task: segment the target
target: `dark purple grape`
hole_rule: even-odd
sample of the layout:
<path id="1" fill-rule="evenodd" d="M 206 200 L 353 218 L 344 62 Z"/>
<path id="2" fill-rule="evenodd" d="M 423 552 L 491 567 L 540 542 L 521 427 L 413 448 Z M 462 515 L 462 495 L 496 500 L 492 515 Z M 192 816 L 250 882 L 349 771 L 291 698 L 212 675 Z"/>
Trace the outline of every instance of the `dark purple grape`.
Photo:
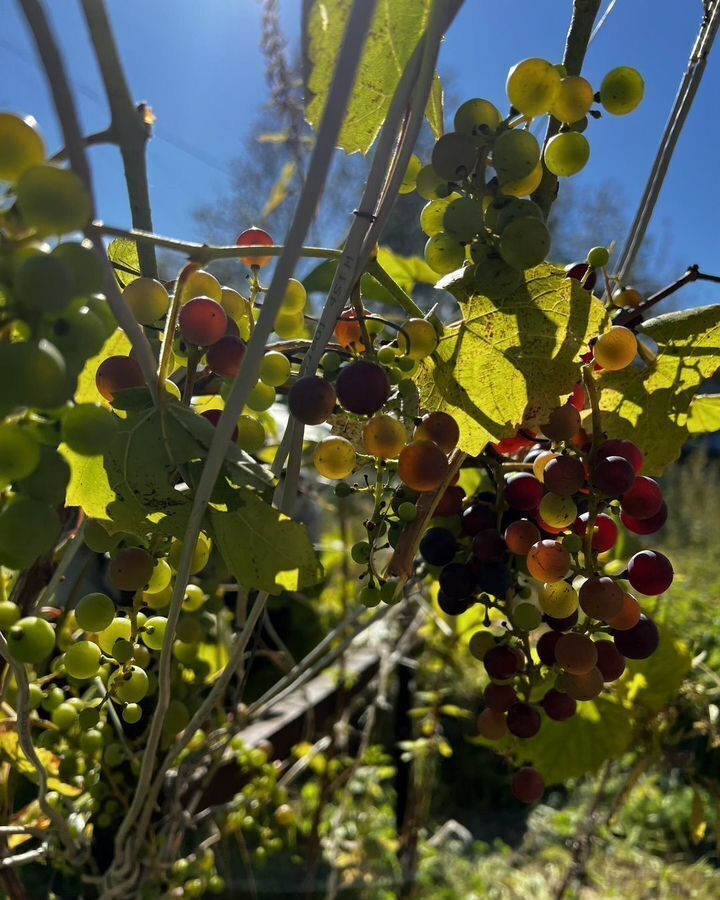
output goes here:
<path id="1" fill-rule="evenodd" d="M 614 520 L 606 514 L 600 514 L 596 516 L 593 536 L 592 541 L 592 549 L 598 552 L 606 552 L 614 547 L 618 538 L 618 528 Z M 573 529 L 576 534 L 584 537 L 586 533 L 589 514 L 586 512 L 579 516 L 573 525 Z"/>
<path id="2" fill-rule="evenodd" d="M 540 729 L 542 720 L 539 712 L 536 707 L 528 703 L 522 702 L 516 702 L 509 707 L 507 711 L 507 722 L 508 730 L 517 737 L 525 739 L 533 737 Z"/>
<path id="3" fill-rule="evenodd" d="M 457 551 L 457 543 L 452 533 L 443 527 L 433 527 L 428 530 L 421 539 L 419 546 L 420 555 L 429 564 L 435 566 L 445 566 L 452 561 Z"/>
<path id="4" fill-rule="evenodd" d="M 581 418 L 579 412 L 575 406 L 568 402 L 550 412 L 547 422 L 541 425 L 541 430 L 546 437 L 555 442 L 569 441 L 577 435 L 581 427 Z"/>
<path id="5" fill-rule="evenodd" d="M 291 387 L 288 397 L 288 404 L 290 412 L 301 422 L 307 425 L 317 425 L 326 421 L 332 413 L 336 403 L 336 393 L 332 385 L 324 379 L 315 375 L 302 377 Z"/>
<path id="6" fill-rule="evenodd" d="M 452 597 L 440 591 L 438 594 L 438 604 L 440 608 L 446 615 L 453 616 L 457 616 L 468 610 L 468 603 L 466 599 L 462 598 Z"/>
<path id="7" fill-rule="evenodd" d="M 613 638 L 615 646 L 624 657 L 635 660 L 641 660 L 650 657 L 658 647 L 660 639 L 657 627 L 652 620 L 643 614 L 637 624 L 632 628 L 621 631 L 614 631 Z"/>
<path id="8" fill-rule="evenodd" d="M 596 642 L 596 647 L 598 656 L 596 665 L 603 677 L 604 682 L 611 682 L 615 681 L 621 677 L 625 670 L 626 666 L 625 658 L 612 641 L 601 640 Z"/>
<path id="9" fill-rule="evenodd" d="M 484 699 L 487 707 L 497 712 L 505 712 L 513 704 L 517 701 L 517 696 L 516 692 L 512 686 L 508 684 L 499 684 L 491 683 L 484 689 Z"/>
<path id="10" fill-rule="evenodd" d="M 227 327 L 227 316 L 222 306 L 214 300 L 205 296 L 193 298 L 181 308 L 178 321 L 181 334 L 185 341 L 196 346 L 207 347 L 212 345 L 225 335 Z"/>
<path id="11" fill-rule="evenodd" d="M 478 532 L 473 539 L 472 546 L 473 553 L 476 559 L 482 563 L 491 563 L 502 562 L 505 558 L 507 551 L 505 541 L 498 531 L 494 528 L 489 528 Z"/>
<path id="12" fill-rule="evenodd" d="M 576 611 L 569 616 L 560 618 L 550 616 L 546 614 L 543 616 L 543 620 L 553 631 L 564 632 L 568 631 L 574 627 L 577 623 L 579 618 L 579 613 Z"/>
<path id="13" fill-rule="evenodd" d="M 545 712 L 550 719 L 560 722 L 565 721 L 571 718 L 575 715 L 577 707 L 577 702 L 566 693 L 551 688 L 545 695 L 542 701 L 542 705 Z"/>
<path id="14" fill-rule="evenodd" d="M 581 586 L 579 592 L 579 602 L 582 609 L 587 615 L 595 619 L 605 621 L 619 614 L 624 607 L 624 596 L 623 592 L 613 579 L 607 576 L 591 576 Z"/>
<path id="15" fill-rule="evenodd" d="M 548 666 L 552 666 L 556 663 L 555 654 L 555 648 L 561 636 L 561 632 L 552 630 L 542 634 L 537 642 L 536 651 L 542 664 Z"/>
<path id="16" fill-rule="evenodd" d="M 462 515 L 462 528 L 464 533 L 473 536 L 483 530 L 495 527 L 497 520 L 496 512 L 488 506 L 482 505 L 474 505 L 467 508 Z"/>
<path id="17" fill-rule="evenodd" d="M 637 553 L 631 558 L 628 564 L 628 579 L 633 588 L 645 595 L 658 595 L 664 593 L 672 584 L 674 572 L 669 559 L 660 552 L 645 550 Z"/>
<path id="18" fill-rule="evenodd" d="M 627 459 L 619 456 L 609 456 L 596 463 L 592 473 L 593 484 L 605 495 L 611 497 L 620 497 L 630 490 L 635 480 L 635 472 L 633 467 Z"/>
<path id="19" fill-rule="evenodd" d="M 510 507 L 524 511 L 530 511 L 537 508 L 544 494 L 543 485 L 538 479 L 528 473 L 520 473 L 508 479 L 505 488 L 505 499 Z"/>
<path id="20" fill-rule="evenodd" d="M 341 368 L 336 381 L 336 389 L 339 402 L 345 410 L 360 415 L 371 415 L 381 409 L 387 400 L 390 393 L 390 383 L 384 369 L 377 364 L 363 360 L 358 360 Z"/>
<path id="21" fill-rule="evenodd" d="M 245 351 L 245 343 L 238 337 L 226 334 L 208 348 L 206 356 L 207 364 L 211 371 L 223 378 L 234 378 L 240 370 Z"/>
<path id="22" fill-rule="evenodd" d="M 631 441 L 622 439 L 611 439 L 602 444 L 598 449 L 596 455 L 596 463 L 611 456 L 620 456 L 627 460 L 632 466 L 636 474 L 641 473 L 644 463 L 644 456 L 641 450 Z"/>
<path id="23" fill-rule="evenodd" d="M 475 575 L 472 569 L 468 565 L 460 563 L 451 563 L 441 570 L 439 577 L 440 591 L 448 597 L 455 599 L 462 599 L 470 597 L 474 591 L 475 585 Z"/>
<path id="24" fill-rule="evenodd" d="M 486 653 L 483 662 L 487 674 L 492 678 L 501 681 L 505 681 L 513 677 L 520 669 L 518 658 L 512 648 L 505 645 L 500 645 L 492 648 Z"/>
<path id="25" fill-rule="evenodd" d="M 581 282 L 588 272 L 590 266 L 585 262 L 578 262 L 567 265 L 565 269 L 566 277 Z M 597 281 L 597 275 L 596 270 L 592 269 L 586 279 L 583 286 L 586 290 L 591 291 L 595 288 Z"/>
<path id="26" fill-rule="evenodd" d="M 630 516 L 622 509 L 620 518 L 623 524 L 629 531 L 639 535 L 647 535 L 654 534 L 664 526 L 668 517 L 668 508 L 664 501 L 657 513 L 647 518 L 640 519 Z"/>
<path id="27" fill-rule="evenodd" d="M 507 593 L 513 585 L 513 578 L 512 574 L 505 565 L 499 564 L 479 564 L 474 567 L 476 576 L 476 590 L 493 596 L 500 599 L 505 599 Z"/>
<path id="28" fill-rule="evenodd" d="M 638 476 L 629 490 L 621 497 L 621 511 L 635 519 L 645 519 L 653 517 L 659 513 L 663 504 L 662 490 L 654 479 L 644 476 Z"/>
<path id="29" fill-rule="evenodd" d="M 546 490 L 563 497 L 569 497 L 581 489 L 585 483 L 585 467 L 578 457 L 560 456 L 550 460 L 544 470 L 543 479 Z"/>

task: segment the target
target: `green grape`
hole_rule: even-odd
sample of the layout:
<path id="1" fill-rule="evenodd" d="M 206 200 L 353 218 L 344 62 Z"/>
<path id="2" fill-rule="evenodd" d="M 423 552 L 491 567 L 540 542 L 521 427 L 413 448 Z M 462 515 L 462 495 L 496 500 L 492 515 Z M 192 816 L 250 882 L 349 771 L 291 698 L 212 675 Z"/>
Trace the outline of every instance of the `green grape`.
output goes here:
<path id="1" fill-rule="evenodd" d="M 32 116 L 24 117 L 17 116 L 9 113 L 0 113 L 0 180 L 14 182 L 26 171 L 31 167 L 41 164 L 45 159 L 46 151 L 43 139 L 38 130 L 36 121 Z"/>
<path id="2" fill-rule="evenodd" d="M 377 356 L 378 362 L 384 365 L 389 366 L 394 363 L 397 353 L 396 349 L 389 345 L 385 345 L 379 349 Z"/>
<path id="3" fill-rule="evenodd" d="M 118 534 L 110 535 L 103 526 L 96 520 L 91 519 L 86 521 L 84 532 L 84 540 L 89 549 L 96 553 L 106 553 L 116 548 L 120 541 L 122 535 Z"/>
<path id="4" fill-rule="evenodd" d="M 301 337 L 304 333 L 305 325 L 303 312 L 289 314 L 281 313 L 275 318 L 274 328 L 275 332 L 281 339 L 286 340 Z"/>
<path id="5" fill-rule="evenodd" d="M 33 710 L 37 709 L 40 705 L 43 698 L 43 692 L 41 686 L 35 682 L 31 682 L 29 685 L 29 693 L 28 704 L 30 709 Z"/>
<path id="6" fill-rule="evenodd" d="M 216 302 L 220 303 L 222 298 L 222 289 L 220 284 L 216 278 L 210 273 L 202 269 L 198 269 L 189 273 L 185 279 L 182 288 L 181 304 L 184 305 L 192 299 L 202 296 L 208 297 Z"/>
<path id="7" fill-rule="evenodd" d="M 381 600 L 381 592 L 375 584 L 369 584 L 360 591 L 359 596 L 360 603 L 369 608 L 373 608 L 378 606 Z"/>
<path id="8" fill-rule="evenodd" d="M 41 704 L 43 710 L 50 712 L 53 710 L 64 701 L 64 694 L 61 688 L 57 686 L 51 686 L 46 692 Z"/>
<path id="9" fill-rule="evenodd" d="M 602 268 L 608 264 L 610 256 L 609 250 L 607 248 L 599 246 L 591 249 L 587 255 L 587 262 L 590 267 L 595 268 Z"/>
<path id="10" fill-rule="evenodd" d="M 200 586 L 191 584 L 186 587 L 185 596 L 182 605 L 182 609 L 187 612 L 193 612 L 198 610 L 207 602 L 207 597 Z"/>
<path id="11" fill-rule="evenodd" d="M 94 250 L 92 244 L 88 239 L 80 242 L 72 241 L 59 244 L 53 249 L 51 256 L 64 264 L 72 275 L 75 296 L 85 296 L 98 293 L 103 289 L 105 270 L 102 256 Z"/>
<path id="12" fill-rule="evenodd" d="M 578 515 L 577 508 L 571 497 L 565 497 L 550 493 L 548 493 L 543 496 L 539 506 L 539 514 L 543 521 L 552 528 L 566 528 L 574 522 Z"/>
<path id="13" fill-rule="evenodd" d="M 101 349 L 106 339 L 105 328 L 102 321 L 93 313 L 87 305 L 76 307 L 71 306 L 60 316 L 49 322 L 45 328 L 47 336 L 63 355 L 68 357 L 68 362 L 78 361 L 82 364 Z"/>
<path id="14" fill-rule="evenodd" d="M 134 724 L 140 721 L 142 717 L 142 709 L 137 703 L 129 703 L 122 709 L 122 717 L 125 722 L 129 724 Z"/>
<path id="15" fill-rule="evenodd" d="M 416 181 L 416 191 L 423 199 L 430 200 L 440 199 L 448 196 L 451 191 L 450 185 L 436 173 L 431 165 L 426 165 L 419 171 Z"/>
<path id="16" fill-rule="evenodd" d="M 265 446 L 266 434 L 263 425 L 256 419 L 248 415 L 241 415 L 237 421 L 238 437 L 236 442 L 241 449 L 249 453 L 256 453 Z"/>
<path id="17" fill-rule="evenodd" d="M 18 301 L 24 309 L 47 314 L 59 313 L 71 302 L 76 293 L 74 281 L 70 270 L 60 259 L 52 255 L 36 255 L 29 258 L 18 268 L 15 281 L 15 290 Z"/>
<path id="18" fill-rule="evenodd" d="M 300 312 L 305 308 L 307 301 L 307 291 L 303 284 L 299 281 L 293 278 L 289 278 L 281 305 L 283 313 L 294 314 Z"/>
<path id="19" fill-rule="evenodd" d="M 398 506 L 397 514 L 401 521 L 408 523 L 414 521 L 417 517 L 418 511 L 414 503 L 405 501 Z"/>
<path id="20" fill-rule="evenodd" d="M 141 636 L 143 641 L 150 649 L 158 651 L 161 650 L 167 625 L 167 618 L 160 616 L 152 616 L 145 622 Z"/>
<path id="21" fill-rule="evenodd" d="M 367 332 L 372 337 L 376 337 L 382 334 L 385 329 L 385 323 L 376 318 L 368 317 L 365 321 Z"/>
<path id="22" fill-rule="evenodd" d="M 132 642 L 123 638 L 118 638 L 113 645 L 112 652 L 113 657 L 118 663 L 123 664 L 129 662 L 134 656 L 134 646 Z"/>
<path id="23" fill-rule="evenodd" d="M 37 500 L 42 500 L 54 506 L 64 505 L 67 487 L 70 479 L 70 467 L 63 457 L 53 448 L 45 446 L 40 446 L 40 462 L 33 472 L 21 480 L 16 489 Z M 0 437 L 0 447 L 2 442 Z"/>
<path id="24" fill-rule="evenodd" d="M 101 649 L 108 656 L 112 655 L 114 644 L 119 639 L 129 640 L 132 633 L 132 626 L 129 618 L 125 617 L 115 617 L 105 629 L 102 629 L 98 636 L 98 642 Z"/>
<path id="25" fill-rule="evenodd" d="M 458 109 L 454 118 L 454 127 L 455 131 L 469 136 L 475 139 L 475 143 L 481 145 L 485 143 L 490 136 L 497 128 L 501 120 L 500 112 L 490 101 L 478 98 L 466 101 Z"/>
<path id="26" fill-rule="evenodd" d="M 430 237 L 426 243 L 424 253 L 425 259 L 432 270 L 440 274 L 447 274 L 461 267 L 465 259 L 465 253 L 463 245 L 450 236 L 441 232 Z"/>
<path id="27" fill-rule="evenodd" d="M 83 182 L 75 172 L 50 165 L 38 165 L 26 170 L 17 182 L 16 191 L 17 204 L 23 219 L 27 225 L 47 234 L 62 234 L 83 229 L 89 222 L 92 210 L 90 197 Z"/>
<path id="28" fill-rule="evenodd" d="M 172 653 L 175 658 L 184 665 L 191 666 L 195 663 L 198 652 L 198 647 L 197 643 L 186 643 L 177 639 L 173 645 Z"/>
<path id="29" fill-rule="evenodd" d="M 109 690 L 114 694 L 114 698 L 122 703 L 137 703 L 146 696 L 149 686 L 149 681 L 146 672 L 135 665 L 125 667 L 113 674 L 108 683 Z"/>
<path id="30" fill-rule="evenodd" d="M 177 699 L 172 699 L 169 704 L 165 719 L 163 723 L 163 732 L 167 735 L 174 735 L 185 729 L 190 720 L 190 716 L 188 708 L 185 703 Z"/>
<path id="31" fill-rule="evenodd" d="M 545 164 L 550 172 L 560 177 L 569 177 L 578 173 L 584 168 L 590 158 L 590 146 L 586 137 L 581 133 L 569 131 L 555 135 L 549 140 L 545 148 L 544 155 Z"/>
<path id="32" fill-rule="evenodd" d="M 422 162 L 414 153 L 410 158 L 407 168 L 399 189 L 399 194 L 408 194 L 415 190 L 417 176 L 422 167 Z"/>
<path id="33" fill-rule="evenodd" d="M 144 589 L 144 593 L 149 594 L 155 594 L 166 589 L 170 583 L 172 578 L 172 570 L 168 562 L 163 559 L 159 559 L 155 564 L 152 574 L 148 583 Z"/>
<path id="34" fill-rule="evenodd" d="M 52 713 L 51 718 L 53 723 L 62 731 L 68 731 L 78 722 L 78 713 L 76 709 L 68 703 L 61 703 Z"/>
<path id="35" fill-rule="evenodd" d="M 531 132 L 523 129 L 512 129 L 502 133 L 497 139 L 493 148 L 492 164 L 496 171 L 500 183 L 514 181 L 530 176 L 540 160 L 540 147 L 537 140 Z"/>
<path id="36" fill-rule="evenodd" d="M 278 387 L 286 383 L 291 373 L 291 365 L 289 359 L 282 353 L 275 351 L 270 351 L 265 354 L 261 363 L 259 376 L 263 383 L 272 387 Z"/>
<path id="37" fill-rule="evenodd" d="M 136 663 L 140 668 L 145 669 L 149 666 L 152 658 L 150 651 L 143 644 L 136 643 L 133 647 L 133 657 Z"/>
<path id="38" fill-rule="evenodd" d="M 11 628 L 7 636 L 7 641 L 10 654 L 19 662 L 34 664 L 42 661 L 50 655 L 55 645 L 55 633 L 52 627 L 46 620 L 33 616 L 29 616 L 18 620 Z"/>
<path id="39" fill-rule="evenodd" d="M 525 217 L 514 221 L 505 228 L 500 238 L 500 252 L 506 263 L 516 269 L 524 270 L 540 264 L 546 257 L 550 248 L 551 240 L 549 231 L 542 221 L 533 217 Z"/>
<path id="40" fill-rule="evenodd" d="M 544 220 L 543 213 L 539 206 L 531 200 L 515 198 L 505 200 L 498 210 L 496 221 L 496 230 L 498 234 L 501 234 L 507 226 L 517 219 L 528 217 L 532 217 L 542 221 Z"/>
<path id="41" fill-rule="evenodd" d="M 91 728 L 92 729 L 83 732 L 80 737 L 80 748 L 86 755 L 93 756 L 97 755 L 102 749 L 104 743 L 102 734 L 99 730 Z M 81 719 L 81 727 L 83 727 Z"/>
<path id="42" fill-rule="evenodd" d="M 191 559 L 190 574 L 197 574 L 204 569 L 208 562 L 212 546 L 210 539 L 205 534 L 200 533 Z M 168 554 L 168 561 L 174 570 L 178 570 L 183 547 L 183 543 L 176 539 L 173 539 Z"/>
<path id="43" fill-rule="evenodd" d="M 316 446 L 313 457 L 314 466 L 320 475 L 330 480 L 340 480 L 351 474 L 356 464 L 356 453 L 352 444 L 344 438 L 335 435 L 324 438 Z"/>
<path id="44" fill-rule="evenodd" d="M 529 175 L 522 178 L 514 179 L 507 181 L 502 181 L 499 186 L 502 194 L 508 196 L 521 197 L 525 197 L 532 194 L 538 189 L 543 177 L 543 167 L 541 162 L 539 162 Z"/>
<path id="45" fill-rule="evenodd" d="M 66 651 L 63 658 L 65 670 L 70 676 L 80 679 L 86 679 L 96 676 L 100 667 L 101 655 L 101 650 L 96 644 L 89 641 L 81 641 L 70 646 Z"/>
<path id="46" fill-rule="evenodd" d="M 514 608 L 512 614 L 512 619 L 514 627 L 522 631 L 530 632 L 537 628 L 542 622 L 542 612 L 535 604 L 528 602 L 519 602 Z"/>
<path id="47" fill-rule="evenodd" d="M 492 300 L 498 300 L 515 292 L 523 281 L 523 275 L 521 271 L 511 266 L 497 254 L 492 254 L 477 263 L 474 274 L 474 290 L 479 294 L 487 297 Z"/>
<path id="48" fill-rule="evenodd" d="M 143 593 L 143 603 L 147 606 L 154 610 L 165 609 L 170 603 L 172 599 L 173 591 L 172 585 L 168 585 L 165 589 L 154 594 Z"/>
<path id="49" fill-rule="evenodd" d="M 631 113 L 642 101 L 644 94 L 644 80 L 638 71 L 630 67 L 619 67 L 610 71 L 602 81 L 600 89 L 600 100 L 606 111 L 614 115 L 625 115 Z"/>
<path id="50" fill-rule="evenodd" d="M 366 423 L 363 429 L 363 439 L 366 450 L 370 455 L 382 459 L 396 459 L 407 440 L 407 434 L 405 428 L 397 419 L 385 414 L 376 414 Z"/>
<path id="51" fill-rule="evenodd" d="M 129 283 L 123 290 L 123 298 L 130 309 L 135 319 L 142 325 L 150 325 L 162 318 L 168 311 L 170 304 L 170 300 L 167 290 L 158 280 L 147 277 L 140 277 Z"/>
<path id="52" fill-rule="evenodd" d="M 121 745 L 117 743 L 111 743 L 106 746 L 103 755 L 103 762 L 111 768 L 115 768 L 122 764 L 125 758 L 123 749 Z M 112 820 L 108 817 L 106 827 L 110 825 Z M 103 827 L 99 819 L 98 824 Z"/>
<path id="53" fill-rule="evenodd" d="M 2 423 L 0 427 L 0 479 L 6 483 L 26 478 L 36 470 L 40 462 L 41 456 L 40 447 L 30 435 L 17 424 L 8 424 Z"/>
<path id="54" fill-rule="evenodd" d="M 342 360 L 341 356 L 336 351 L 327 351 L 321 358 L 321 366 L 324 372 L 328 372 L 328 373 L 337 371 L 340 367 Z"/>
<path id="55" fill-rule="evenodd" d="M 0 629 L 7 630 L 19 620 L 21 615 L 21 610 L 15 603 L 9 600 L 0 600 Z"/>
<path id="56" fill-rule="evenodd" d="M 474 168 L 477 156 L 474 140 L 467 135 L 451 132 L 443 135 L 434 146 L 432 154 L 432 167 L 438 175 L 452 182 L 462 181 L 468 177 Z"/>
<path id="57" fill-rule="evenodd" d="M 424 359 L 432 354 L 438 345 L 438 335 L 432 323 L 423 318 L 410 318 L 403 324 L 402 329 L 398 334 L 398 346 L 401 352 L 406 354 L 412 361 Z M 402 368 L 403 359 L 397 359 L 397 365 Z"/>
<path id="58" fill-rule="evenodd" d="M 366 541 L 361 541 L 354 544 L 351 549 L 351 557 L 353 561 L 361 565 L 365 565 L 369 561 L 370 555 L 370 544 Z"/>
<path id="59" fill-rule="evenodd" d="M 547 113 L 550 109 L 558 92 L 561 80 L 561 76 L 557 69 L 548 61 L 537 58 L 529 58 L 512 67 L 509 73 L 506 85 L 506 92 L 511 103 L 523 116 L 533 117 Z"/>
<path id="60" fill-rule="evenodd" d="M 10 568 L 19 570 L 27 567 L 39 557 L 53 549 L 61 530 L 61 522 L 54 508 L 43 502 L 17 495 L 0 511 L 0 563 Z"/>
<path id="61" fill-rule="evenodd" d="M 442 230 L 462 243 L 469 243 L 483 228 L 483 212 L 481 203 L 468 197 L 461 197 L 451 201 L 445 210 L 442 221 Z"/>
<path id="62" fill-rule="evenodd" d="M 241 320 L 248 320 L 251 316 L 250 304 L 249 300 L 233 289 L 228 287 L 222 287 L 220 302 L 227 315 L 238 323 Z"/>
<path id="63" fill-rule="evenodd" d="M 79 723 L 82 729 L 92 729 L 100 722 L 100 709 L 96 706 L 85 706 L 79 713 Z"/>
<path id="64" fill-rule="evenodd" d="M 558 90 L 549 111 L 558 121 L 565 123 L 574 123 L 584 118 L 592 107 L 594 100 L 594 94 L 591 84 L 581 76 L 566 76 L 561 79 Z"/>
<path id="65" fill-rule="evenodd" d="M 420 226 L 424 233 L 430 237 L 443 231 L 443 221 L 446 210 L 452 201 L 451 197 L 446 198 L 430 201 L 423 208 L 420 215 Z"/>
<path id="66" fill-rule="evenodd" d="M 263 412 L 269 409 L 275 401 L 276 397 L 275 389 L 269 385 L 259 381 L 250 391 L 247 398 L 247 407 L 254 412 Z"/>
<path id="67" fill-rule="evenodd" d="M 92 456 L 104 454 L 113 445 L 116 435 L 119 421 L 113 413 L 104 407 L 88 403 L 83 403 L 70 408 L 64 415 L 62 421 L 62 438 L 70 449 L 83 456 Z"/>

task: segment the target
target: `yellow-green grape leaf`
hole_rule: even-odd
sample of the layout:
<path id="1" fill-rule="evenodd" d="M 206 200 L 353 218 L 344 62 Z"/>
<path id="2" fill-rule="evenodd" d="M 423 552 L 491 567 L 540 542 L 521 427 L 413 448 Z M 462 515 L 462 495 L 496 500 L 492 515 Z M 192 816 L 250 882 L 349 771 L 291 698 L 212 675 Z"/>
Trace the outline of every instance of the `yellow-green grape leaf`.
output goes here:
<path id="1" fill-rule="evenodd" d="M 703 435 L 710 434 L 720 431 L 720 394 L 697 394 L 691 403 L 686 424 L 690 435 Z"/>
<path id="2" fill-rule="evenodd" d="M 6 758 L 10 763 L 13 769 L 23 775 L 31 781 L 37 784 L 37 769 L 26 756 L 20 745 L 17 730 L 6 730 L 8 726 L 4 724 L 0 734 L 0 757 Z M 63 782 L 59 777 L 60 758 L 46 748 L 36 747 L 36 752 L 47 773 L 47 787 L 66 797 L 77 797 L 82 792 L 81 788 Z"/>
<path id="3" fill-rule="evenodd" d="M 87 360 L 78 379 L 78 384 L 75 394 L 75 403 L 100 403 L 110 409 L 110 404 L 101 396 L 96 387 L 96 373 L 101 363 L 110 356 L 128 356 L 131 349 L 131 344 L 124 331 L 118 328 L 106 341 L 99 353 Z"/>
<path id="4" fill-rule="evenodd" d="M 295 590 L 317 583 L 323 572 L 305 527 L 289 519 L 249 490 L 241 489 L 238 493 L 241 502 L 229 512 L 210 509 L 210 529 L 220 553 L 238 582 L 247 589 L 259 589 L 275 595 L 285 590 Z"/>
<path id="5" fill-rule="evenodd" d="M 439 139 L 444 133 L 444 93 L 441 81 L 439 75 L 435 72 L 431 91 L 425 113 L 426 118 L 436 139 Z"/>
<path id="6" fill-rule="evenodd" d="M 293 162 L 286 162 L 282 168 L 280 175 L 272 188 L 269 196 L 260 214 L 260 221 L 264 222 L 271 214 L 285 202 L 290 195 L 289 187 L 297 171 L 297 165 Z"/>
<path id="7" fill-rule="evenodd" d="M 134 241 L 123 239 L 115 239 L 110 244 L 107 251 L 108 257 L 113 266 L 119 281 L 123 287 L 139 277 L 140 267 L 137 245 Z"/>
<path id="8" fill-rule="evenodd" d="M 580 354 L 586 350 L 590 340 L 606 328 L 607 314 L 602 304 L 559 268 L 547 263 L 526 271 L 525 282 L 510 296 L 497 302 L 473 293 L 471 283 L 459 272 L 442 279 L 441 285 L 460 301 L 464 319 L 458 324 L 445 329 L 435 355 L 421 362 L 415 377 L 423 406 L 430 411 L 443 411 L 455 417 L 460 429 L 459 448 L 472 455 L 480 453 L 486 444 L 514 435 L 520 426 L 535 427 L 544 422 L 563 396 L 568 396 L 581 376 Z"/>
<path id="9" fill-rule="evenodd" d="M 369 151 L 384 121 L 393 95 L 405 66 L 426 27 L 430 5 L 429 0 L 382 0 L 377 6 L 364 49 L 339 140 L 339 147 L 349 153 Z M 353 2 L 349 0 L 314 0 L 306 20 L 305 44 L 308 70 L 307 87 L 311 97 L 306 110 L 307 121 L 317 130 L 326 104 L 345 30 Z"/>
<path id="10" fill-rule="evenodd" d="M 649 367 L 630 367 L 620 372 L 600 372 L 599 380 L 602 431 L 611 437 L 629 439 L 636 443 L 645 455 L 644 474 L 657 475 L 678 458 L 682 447 L 689 435 L 688 416 L 693 398 L 706 379 L 712 377 L 720 366 L 720 306 L 716 305 L 662 315 L 645 323 L 641 329 L 659 345 L 658 359 Z"/>

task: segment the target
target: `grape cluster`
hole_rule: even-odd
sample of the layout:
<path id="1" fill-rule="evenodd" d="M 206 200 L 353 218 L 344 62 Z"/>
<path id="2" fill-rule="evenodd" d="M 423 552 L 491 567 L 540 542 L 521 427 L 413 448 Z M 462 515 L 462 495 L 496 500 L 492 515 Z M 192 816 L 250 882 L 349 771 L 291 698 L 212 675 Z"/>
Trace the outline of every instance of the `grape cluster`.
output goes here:
<path id="1" fill-rule="evenodd" d="M 534 57 L 519 63 L 509 72 L 506 88 L 512 110 L 504 120 L 496 106 L 487 99 L 471 99 L 462 104 L 456 112 L 453 131 L 443 135 L 434 146 L 430 164 L 423 167 L 414 157 L 408 172 L 406 190 L 412 189 L 413 179 L 417 192 L 428 201 L 421 214 L 420 225 L 428 237 L 424 258 L 433 270 L 444 275 L 466 266 L 464 276 L 473 290 L 494 300 L 506 297 L 521 285 L 524 270 L 540 264 L 549 252 L 551 241 L 543 210 L 530 198 L 540 186 L 544 171 L 567 178 L 582 170 L 590 157 L 590 146 L 585 134 L 589 116 L 600 115 L 592 107 L 597 100 L 609 114 L 623 115 L 635 109 L 642 99 L 645 84 L 636 70 L 624 66 L 607 73 L 597 95 L 585 77 L 567 74 L 563 67 Z M 537 117 L 548 115 L 559 124 L 559 130 L 542 149 L 529 127 Z"/>

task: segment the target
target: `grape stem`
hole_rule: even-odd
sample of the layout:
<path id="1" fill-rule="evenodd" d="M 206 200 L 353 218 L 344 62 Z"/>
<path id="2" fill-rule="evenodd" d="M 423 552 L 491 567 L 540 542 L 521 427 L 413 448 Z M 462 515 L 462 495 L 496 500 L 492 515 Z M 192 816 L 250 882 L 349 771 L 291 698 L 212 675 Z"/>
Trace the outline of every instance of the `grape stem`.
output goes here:
<path id="1" fill-rule="evenodd" d="M 371 353 L 373 345 L 367 329 L 365 311 L 363 305 L 360 288 L 360 281 L 358 280 L 351 291 L 350 298 L 354 310 L 360 327 L 362 341 L 366 349 L 366 353 Z"/>
<path id="2" fill-rule="evenodd" d="M 591 480 L 594 468 L 597 451 L 601 437 L 601 413 L 599 403 L 599 395 L 592 371 L 594 363 L 590 362 L 582 368 L 583 382 L 586 388 L 591 407 L 592 439 L 588 463 Z M 588 577 L 594 575 L 595 563 L 592 545 L 598 512 L 598 499 L 596 490 L 591 487 L 588 499 L 588 517 L 584 539 L 585 572 Z"/>

